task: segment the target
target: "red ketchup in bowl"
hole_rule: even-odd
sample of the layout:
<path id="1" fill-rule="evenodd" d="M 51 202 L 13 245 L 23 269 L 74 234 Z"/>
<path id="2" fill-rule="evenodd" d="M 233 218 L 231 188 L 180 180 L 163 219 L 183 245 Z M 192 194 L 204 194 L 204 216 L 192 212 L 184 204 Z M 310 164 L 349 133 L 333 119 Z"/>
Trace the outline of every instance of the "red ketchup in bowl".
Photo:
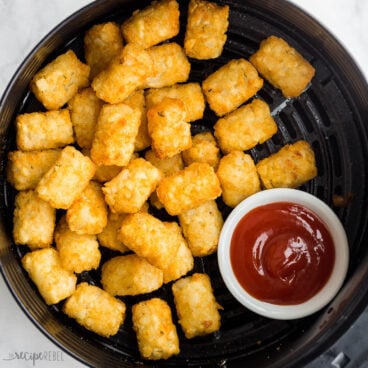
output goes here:
<path id="1" fill-rule="evenodd" d="M 231 240 L 230 253 L 231 264 L 236 277 L 243 288 L 256 299 L 278 305 L 293 305 L 303 303 L 315 295 L 327 282 L 332 272 L 335 260 L 335 249 L 331 235 L 324 224 L 312 211 L 298 204 L 287 202 L 277 202 L 257 207 L 247 213 L 236 226 Z"/>

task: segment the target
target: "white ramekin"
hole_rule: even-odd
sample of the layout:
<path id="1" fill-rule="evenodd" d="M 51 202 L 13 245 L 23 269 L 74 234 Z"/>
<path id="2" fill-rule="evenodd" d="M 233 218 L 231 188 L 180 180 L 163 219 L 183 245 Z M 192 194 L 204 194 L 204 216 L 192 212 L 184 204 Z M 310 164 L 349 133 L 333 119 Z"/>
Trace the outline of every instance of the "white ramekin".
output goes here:
<path id="1" fill-rule="evenodd" d="M 280 188 L 261 191 L 243 200 L 239 205 L 235 207 L 226 220 L 222 229 L 219 241 L 218 250 L 218 261 L 221 274 L 227 288 L 236 299 L 247 308 L 263 316 L 275 319 L 283 319 L 283 320 L 300 318 L 311 314 L 321 309 L 329 303 L 338 292 L 344 281 L 348 269 L 349 257 L 349 250 L 347 237 L 344 229 L 339 219 L 330 207 L 318 198 L 304 191 L 295 189 Z M 250 211 L 256 207 L 276 202 L 291 202 L 304 206 L 316 214 L 325 225 L 327 229 L 330 233 L 335 247 L 335 261 L 331 275 L 327 282 L 319 292 L 307 301 L 300 304 L 292 305 L 277 305 L 262 301 L 255 298 L 245 291 L 238 281 L 233 271 L 230 256 L 230 246 L 233 233 L 240 220 Z"/>

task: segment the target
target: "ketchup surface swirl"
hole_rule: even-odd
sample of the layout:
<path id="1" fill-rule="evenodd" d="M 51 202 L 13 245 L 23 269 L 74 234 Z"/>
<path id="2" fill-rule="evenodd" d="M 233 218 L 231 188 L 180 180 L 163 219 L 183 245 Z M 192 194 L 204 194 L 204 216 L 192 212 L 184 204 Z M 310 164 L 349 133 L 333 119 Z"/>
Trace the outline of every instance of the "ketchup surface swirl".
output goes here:
<path id="1" fill-rule="evenodd" d="M 279 305 L 293 305 L 303 303 L 315 295 L 327 282 L 332 272 L 335 259 L 335 250 L 331 235 L 317 215 L 301 205 L 287 202 L 278 202 L 261 206 L 252 210 L 242 218 L 235 229 L 231 240 L 230 253 L 232 267 L 239 282 L 246 291 L 257 299 Z"/>

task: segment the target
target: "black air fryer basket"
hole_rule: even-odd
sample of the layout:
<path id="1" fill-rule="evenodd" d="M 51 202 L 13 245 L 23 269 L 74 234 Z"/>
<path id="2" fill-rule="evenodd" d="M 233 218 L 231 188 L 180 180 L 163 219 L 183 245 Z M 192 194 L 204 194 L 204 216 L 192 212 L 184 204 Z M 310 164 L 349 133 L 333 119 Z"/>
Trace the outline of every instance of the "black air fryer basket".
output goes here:
<path id="1" fill-rule="evenodd" d="M 258 49 L 261 40 L 272 34 L 281 37 L 298 50 L 316 68 L 316 74 L 310 86 L 299 98 L 285 99 L 280 92 L 267 83 L 258 94 L 270 107 L 279 128 L 278 133 L 269 141 L 252 149 L 250 153 L 256 162 L 288 144 L 304 138 L 313 146 L 318 167 L 318 177 L 301 188 L 320 198 L 335 210 L 346 230 L 350 246 L 351 258 L 346 282 L 337 297 L 323 310 L 309 317 L 291 321 L 281 321 L 264 318 L 249 311 L 238 303 L 228 292 L 220 276 L 215 255 L 197 260 L 194 271 L 209 273 L 217 300 L 223 306 L 221 330 L 207 337 L 186 340 L 178 327 L 181 354 L 166 361 L 154 363 L 140 360 L 134 333 L 131 326 L 129 307 L 126 322 L 115 337 L 105 339 L 87 331 L 65 316 L 60 310 L 60 305 L 47 307 L 20 264 L 20 258 L 27 249 L 13 245 L 11 233 L 14 192 L 6 182 L 5 173 L 7 151 L 14 149 L 14 122 L 16 114 L 43 110 L 28 89 L 29 82 L 36 70 L 71 47 L 83 61 L 83 34 L 91 25 L 111 20 L 122 22 L 137 8 L 144 8 L 150 1 L 116 0 L 103 0 L 94 2 L 68 18 L 47 36 L 29 55 L 17 72 L 2 98 L 0 109 L 1 161 L 1 185 L 0 198 L 1 218 L 0 247 L 1 269 L 9 287 L 20 306 L 40 330 L 59 346 L 87 365 L 99 367 L 131 367 L 135 366 L 174 367 L 301 367 L 324 351 L 345 332 L 366 306 L 368 301 L 368 171 L 368 87 L 362 75 L 350 57 L 337 41 L 320 25 L 299 9 L 285 1 L 263 0 L 225 0 L 217 2 L 230 5 L 230 23 L 227 42 L 220 58 L 207 61 L 192 60 L 191 81 L 200 81 L 232 58 L 247 58 Z M 211 129 L 217 117 L 207 109 L 204 119 L 193 125 L 193 133 Z M 182 31 L 175 41 L 182 44 L 186 15 L 187 1 L 180 1 Z M 99 271 L 80 274 L 80 279 L 99 285 Z M 170 284 L 152 295 L 164 297 L 172 304 Z M 343 206 L 334 206 L 333 195 L 350 198 Z M 136 297 L 124 299 L 129 306 L 140 298 Z M 222 206 L 225 217 L 229 210 Z M 103 258 L 112 255 L 105 251 Z"/>

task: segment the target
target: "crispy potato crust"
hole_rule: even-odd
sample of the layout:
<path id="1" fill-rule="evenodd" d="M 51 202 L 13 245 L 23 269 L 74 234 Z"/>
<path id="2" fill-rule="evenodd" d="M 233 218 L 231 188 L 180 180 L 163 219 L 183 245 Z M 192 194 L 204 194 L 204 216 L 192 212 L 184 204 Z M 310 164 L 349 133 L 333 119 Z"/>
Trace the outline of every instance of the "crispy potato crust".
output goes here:
<path id="1" fill-rule="evenodd" d="M 191 0 L 189 3 L 186 29 L 184 43 L 185 52 L 189 57 L 203 60 L 216 58 L 220 56 L 227 38 L 226 34 L 228 27 L 229 6 L 227 5 L 221 6 L 212 2 L 201 0 Z"/>
<path id="2" fill-rule="evenodd" d="M 185 82 L 188 80 L 191 66 L 181 46 L 175 42 L 171 42 L 149 48 L 147 52 L 151 58 L 152 62 L 152 70 L 150 75 L 146 79 L 143 86 L 145 88 L 159 88 L 171 86 L 177 83 Z"/>
<path id="3" fill-rule="evenodd" d="M 101 282 L 104 289 L 112 295 L 117 295 L 121 296 L 130 295 L 136 295 L 148 293 L 159 289 L 163 284 L 163 271 L 160 269 L 152 265 L 145 259 L 134 254 L 131 254 L 123 256 L 119 256 L 112 258 L 103 264 L 101 276 Z"/>
<path id="4" fill-rule="evenodd" d="M 178 215 L 187 210 L 195 208 L 209 200 L 212 200 L 221 195 L 221 189 L 219 181 L 212 167 L 206 163 L 199 163 L 195 162 L 179 172 L 168 177 L 163 178 L 156 189 L 158 198 L 170 215 Z"/>
<path id="5" fill-rule="evenodd" d="M 295 188 L 314 178 L 317 174 L 317 170 L 314 153 L 308 142 L 304 141 L 298 141 L 298 142 L 284 146 L 276 153 L 264 159 L 257 163 L 256 168 L 261 180 L 262 184 L 265 189 L 285 187 Z"/>
<path id="6" fill-rule="evenodd" d="M 123 39 L 121 34 L 119 25 L 114 22 L 105 22 L 107 23 L 97 24 L 93 26 L 85 33 L 84 40 L 84 53 L 87 63 L 90 67 L 90 79 L 92 79 L 100 72 L 107 67 L 111 60 L 121 52 L 123 48 Z"/>
<path id="7" fill-rule="evenodd" d="M 59 56 L 48 64 L 35 74 L 30 84 L 30 89 L 38 100 L 43 104 L 46 109 L 51 110 L 59 109 L 64 105 L 77 93 L 78 89 L 89 86 L 89 81 L 90 67 L 80 61 L 72 50 L 68 50 L 67 52 Z"/>
<path id="8" fill-rule="evenodd" d="M 54 248 L 50 248 L 35 250 L 26 254 L 22 259 L 22 265 L 28 273 L 30 277 L 37 287 L 41 295 L 48 305 L 55 304 L 68 297 L 75 291 L 77 278 L 72 272 L 64 269 L 61 264 L 58 252 Z"/>
<path id="9" fill-rule="evenodd" d="M 90 153 L 93 161 L 98 165 L 112 166 L 110 165 L 123 166 L 128 164 L 134 151 L 135 145 L 135 141 L 141 121 L 141 111 L 133 108 L 123 103 L 113 105 L 105 104 L 102 108 L 98 118 L 96 129 Z"/>
<path id="10" fill-rule="evenodd" d="M 87 284 L 86 282 L 82 282 L 77 286 L 76 291 L 65 301 L 63 308 L 64 313 L 75 320 L 87 329 L 105 337 L 109 337 L 115 335 L 125 320 L 126 306 L 123 301 L 115 298 L 105 291 L 96 286 Z"/>
<path id="11" fill-rule="evenodd" d="M 10 152 L 9 151 L 6 171 L 7 179 L 16 190 L 24 190 L 35 189 L 35 188 L 42 177 L 53 165 L 59 157 L 62 149 L 49 149 L 51 150 L 31 151 L 26 152 L 18 150 Z"/>
<path id="12" fill-rule="evenodd" d="M 94 163 L 75 148 L 71 146 L 67 146 L 62 151 L 59 158 L 46 174 L 42 177 L 35 190 L 42 199 L 50 203 L 52 207 L 60 209 L 66 209 L 70 207 L 74 201 L 82 192 L 88 184 L 90 180 L 94 175 L 96 169 Z"/>
<path id="13" fill-rule="evenodd" d="M 219 330 L 221 323 L 221 318 L 218 309 L 223 309 L 216 301 L 213 292 L 209 276 L 205 274 L 196 273 L 190 276 L 180 279 L 173 284 L 172 288 L 176 310 L 179 318 L 179 323 L 185 335 L 188 339 L 209 334 Z"/>
<path id="14" fill-rule="evenodd" d="M 179 33 L 179 3 L 175 0 L 160 0 L 158 1 L 154 1 L 147 7 L 141 10 L 136 10 L 129 19 L 124 22 L 121 27 L 122 33 L 126 41 L 131 43 L 135 43 L 144 48 L 147 48 L 169 39 L 175 36 Z"/>
<path id="15" fill-rule="evenodd" d="M 313 66 L 296 50 L 292 47 L 284 40 L 275 36 L 271 36 L 261 42 L 259 50 L 254 54 L 249 59 L 263 77 L 269 81 L 275 88 L 279 88 L 285 97 L 297 97 L 304 91 L 314 76 L 315 70 Z"/>
<path id="16" fill-rule="evenodd" d="M 95 235 L 82 234 L 82 235 L 72 231 L 69 227 L 64 215 L 60 220 L 55 230 L 54 238 L 55 238 L 56 247 L 59 253 L 61 263 L 64 269 L 77 273 L 80 273 L 84 271 L 89 271 L 93 269 L 97 269 L 100 263 L 101 258 L 101 254 L 99 250 L 99 246 Z"/>
<path id="17" fill-rule="evenodd" d="M 178 99 L 164 98 L 162 101 L 148 109 L 147 113 L 148 127 L 148 131 L 152 141 L 152 149 L 159 158 L 170 158 L 191 147 L 192 143 L 190 127 L 190 124 L 185 121 L 186 112 L 185 107 L 182 101 Z"/>
<path id="18" fill-rule="evenodd" d="M 146 91 L 146 100 L 147 108 L 149 108 L 156 104 L 160 102 L 166 97 L 177 99 L 181 100 L 184 104 L 186 112 L 185 122 L 192 122 L 203 118 L 205 107 L 205 101 L 202 89 L 199 83 L 190 82 L 192 83 L 175 84 L 174 86 L 159 88 L 152 88 Z"/>
<path id="19" fill-rule="evenodd" d="M 112 104 L 116 104 L 122 102 L 138 89 L 142 88 L 147 78 L 152 75 L 152 60 L 151 56 L 147 51 L 135 44 L 127 44 L 123 49 L 120 54 L 113 59 L 109 64 L 107 68 L 103 69 L 93 80 L 91 85 L 96 93 L 97 97 L 106 102 Z"/>
<path id="20" fill-rule="evenodd" d="M 150 214 L 143 212 L 140 212 L 124 217 L 121 226 L 118 238 L 139 256 L 147 259 L 153 265 L 163 270 L 168 267 L 178 251 L 181 241 L 180 237 L 173 237 L 173 233 L 172 229 L 166 226 L 164 222 L 155 217 Z"/>
<path id="21" fill-rule="evenodd" d="M 233 151 L 221 158 L 218 169 L 216 173 L 220 181 L 223 193 L 222 197 L 225 204 L 226 204 L 230 207 L 234 207 L 247 197 L 261 190 L 260 182 L 254 162 L 251 156 L 241 151 Z"/>
<path id="22" fill-rule="evenodd" d="M 138 90 L 134 92 L 122 102 L 134 109 L 138 109 L 141 113 L 140 122 L 138 132 L 135 139 L 134 147 L 134 151 L 141 151 L 147 148 L 151 145 L 151 139 L 149 135 L 148 130 L 146 111 L 146 101 L 145 94 L 144 90 Z"/>
<path id="23" fill-rule="evenodd" d="M 125 253 L 129 251 L 129 248 L 124 245 L 118 238 L 118 236 L 122 221 L 125 215 L 121 213 L 121 215 L 110 212 L 109 211 L 107 224 L 101 233 L 97 234 L 97 238 L 101 246 L 103 246 L 112 250 L 118 251 L 122 253 Z"/>
<path id="24" fill-rule="evenodd" d="M 168 230 L 172 232 L 173 241 L 178 243 L 179 245 L 178 249 L 174 257 L 170 260 L 168 264 L 163 270 L 163 278 L 164 284 L 175 280 L 185 275 L 194 268 L 194 261 L 193 256 L 188 246 L 187 242 L 184 238 L 180 226 L 175 222 L 165 222 L 164 224 Z"/>
<path id="25" fill-rule="evenodd" d="M 175 325 L 172 320 L 172 314 L 169 305 L 163 300 L 158 298 L 154 298 L 133 305 L 132 312 L 133 327 L 136 332 L 139 350 L 142 356 L 146 359 L 154 360 L 167 359 L 180 352 L 179 345 L 179 341 Z"/>
<path id="26" fill-rule="evenodd" d="M 107 223 L 107 218 L 108 212 L 100 184 L 92 181 L 91 180 L 87 186 L 81 194 L 66 211 L 66 220 L 70 229 L 78 234 L 89 234 L 93 235 L 102 232 Z"/>
<path id="27" fill-rule="evenodd" d="M 214 127 L 214 134 L 218 141 L 220 148 L 224 153 L 228 153 L 234 150 L 239 150 L 243 151 L 248 150 L 256 146 L 257 144 L 262 143 L 271 138 L 277 131 L 277 125 L 272 116 L 268 105 L 263 101 L 259 99 L 254 99 L 251 103 L 244 105 L 217 121 Z"/>
<path id="28" fill-rule="evenodd" d="M 50 149 L 63 147 L 74 142 L 73 127 L 69 111 L 66 109 L 52 111 L 25 113 L 17 116 L 16 121 L 16 141 L 18 149 L 25 151 Z"/>
<path id="29" fill-rule="evenodd" d="M 256 94 L 263 87 L 263 79 L 259 76 L 257 71 L 251 63 L 244 59 L 233 59 L 206 78 L 202 83 L 203 92 L 210 107 L 218 116 L 222 116 L 234 110 Z"/>
<path id="30" fill-rule="evenodd" d="M 179 215 L 179 220 L 184 236 L 188 242 L 188 246 L 195 257 L 202 257 L 207 256 L 213 253 L 217 250 L 219 236 L 223 225 L 223 217 L 217 206 L 216 201 L 211 200 L 193 209 L 184 212 Z"/>
<path id="31" fill-rule="evenodd" d="M 148 161 L 142 158 L 138 158 L 133 160 L 114 178 L 110 181 L 105 183 L 102 189 L 105 196 L 106 201 L 109 206 L 111 211 L 117 213 L 134 213 L 140 210 L 151 194 L 155 190 L 157 185 L 161 179 L 162 173 Z"/>
<path id="32" fill-rule="evenodd" d="M 183 169 L 184 167 L 184 163 L 181 154 L 177 154 L 171 157 L 167 158 L 160 158 L 152 151 L 154 150 L 148 150 L 145 154 L 145 159 L 160 170 L 164 176 L 169 176 Z"/>
<path id="33" fill-rule="evenodd" d="M 92 145 L 93 140 L 98 117 L 102 107 L 103 103 L 100 99 L 97 98 L 95 93 L 91 87 L 84 89 L 78 93 L 69 101 L 68 106 L 74 131 L 76 143 L 83 149 L 84 148 L 90 149 Z"/>
<path id="34" fill-rule="evenodd" d="M 220 159 L 220 151 L 217 142 L 211 132 L 202 132 L 204 133 L 199 133 L 192 137 L 192 147 L 182 152 L 182 156 L 184 161 L 187 166 L 194 162 L 198 162 L 207 163 L 216 169 Z"/>
<path id="35" fill-rule="evenodd" d="M 116 176 L 119 174 L 123 167 L 115 165 L 96 165 L 96 170 L 92 180 L 94 180 L 100 183 L 103 183 L 111 180 Z M 82 149 L 81 152 L 86 156 L 90 158 L 90 150 L 88 149 Z M 131 157 L 132 159 L 136 158 L 134 153 Z"/>
<path id="36" fill-rule="evenodd" d="M 18 192 L 15 198 L 15 207 L 13 217 L 13 237 L 16 244 L 26 245 L 32 249 L 49 247 L 53 241 L 53 234 L 55 226 L 55 222 L 56 214 L 55 209 L 39 197 L 34 190 Z"/>

